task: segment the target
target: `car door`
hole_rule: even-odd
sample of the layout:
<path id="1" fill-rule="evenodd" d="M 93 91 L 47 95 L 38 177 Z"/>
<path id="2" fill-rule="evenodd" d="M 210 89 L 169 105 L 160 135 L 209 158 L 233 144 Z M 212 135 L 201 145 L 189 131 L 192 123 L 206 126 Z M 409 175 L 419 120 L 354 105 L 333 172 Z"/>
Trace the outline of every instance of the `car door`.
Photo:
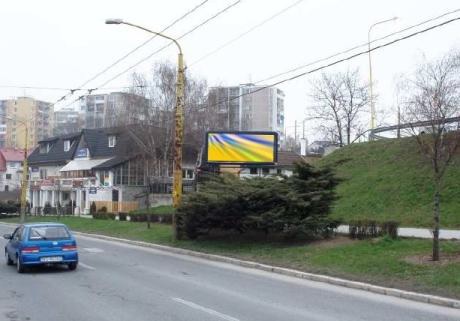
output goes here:
<path id="1" fill-rule="evenodd" d="M 24 226 L 19 226 L 15 231 L 12 236 L 12 239 L 8 242 L 7 246 L 7 250 L 9 255 L 11 259 L 15 260 L 16 258 L 16 254 L 17 250 L 19 247 L 22 240 L 22 236 L 24 231 Z"/>

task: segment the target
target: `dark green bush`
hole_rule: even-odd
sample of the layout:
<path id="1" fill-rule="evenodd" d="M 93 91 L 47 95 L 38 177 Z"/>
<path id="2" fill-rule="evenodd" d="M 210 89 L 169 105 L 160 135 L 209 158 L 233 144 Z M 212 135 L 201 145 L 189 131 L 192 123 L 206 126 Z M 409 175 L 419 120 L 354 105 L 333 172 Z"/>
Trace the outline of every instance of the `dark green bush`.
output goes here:
<path id="1" fill-rule="evenodd" d="M 380 223 L 374 220 L 356 220 L 349 223 L 349 234 L 350 238 L 355 239 L 363 239 L 374 238 L 386 235 L 394 239 L 398 237 L 398 229 L 399 223 L 394 221 L 388 221 Z"/>
<path id="2" fill-rule="evenodd" d="M 138 213 L 130 213 L 129 216 L 130 216 L 130 220 L 134 222 L 146 222 L 148 221 L 148 217 L 150 214 L 150 220 L 152 223 L 155 222 L 167 224 L 171 224 L 172 222 L 172 215 L 168 214 L 158 214 Z"/>
<path id="3" fill-rule="evenodd" d="M 104 206 L 102 207 L 98 210 L 96 211 L 99 213 L 107 213 L 107 208 L 108 207 Z"/>
<path id="4" fill-rule="evenodd" d="M 43 214 L 47 215 L 52 214 L 51 211 L 52 213 L 52 208 L 50 203 L 48 202 L 46 202 L 43 208 Z"/>
<path id="5" fill-rule="evenodd" d="M 116 214 L 112 213 L 102 212 L 97 212 L 92 215 L 94 219 L 102 219 L 106 220 L 110 219 L 111 220 L 115 220 L 115 218 Z"/>
<path id="6" fill-rule="evenodd" d="M 5 202 L 0 202 L 0 213 L 19 213 L 20 209 L 20 203 L 18 203 L 14 201 L 9 201 Z"/>
<path id="7" fill-rule="evenodd" d="M 96 203 L 93 201 L 90 206 L 90 214 L 93 214 L 97 212 L 97 210 Z"/>
<path id="8" fill-rule="evenodd" d="M 317 169 L 307 164 L 297 164 L 294 175 L 290 177 L 276 177 L 241 179 L 233 175 L 223 175 L 207 178 L 201 185 L 198 192 L 188 194 L 184 199 L 181 206 L 177 211 L 178 227 L 178 234 L 193 239 L 201 235 L 207 235 L 213 229 L 238 232 L 257 231 L 262 232 L 267 235 L 271 233 L 281 234 L 287 237 L 324 237 L 330 235 L 340 222 L 328 218 L 332 201 L 336 199 L 335 188 L 338 182 L 330 169 Z"/>

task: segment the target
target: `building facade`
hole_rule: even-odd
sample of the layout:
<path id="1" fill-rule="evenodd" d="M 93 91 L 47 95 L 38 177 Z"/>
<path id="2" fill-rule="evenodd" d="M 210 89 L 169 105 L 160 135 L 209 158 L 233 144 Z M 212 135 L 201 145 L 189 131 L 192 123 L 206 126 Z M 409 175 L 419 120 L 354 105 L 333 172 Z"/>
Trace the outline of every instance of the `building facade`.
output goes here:
<path id="1" fill-rule="evenodd" d="M 59 136 L 77 132 L 83 128 L 83 115 L 81 112 L 77 111 L 72 108 L 64 108 L 54 112 L 54 119 L 53 136 Z"/>
<path id="2" fill-rule="evenodd" d="M 83 127 L 88 129 L 101 128 L 107 128 L 121 125 L 122 124 L 133 124 L 143 119 L 143 115 L 146 111 L 146 107 L 150 103 L 147 99 L 141 96 L 122 92 L 115 92 L 108 94 L 85 95 L 80 101 L 80 113 L 82 113 L 83 123 Z"/>
<path id="3" fill-rule="evenodd" d="M 213 107 L 217 116 L 216 124 L 214 129 L 219 130 L 227 130 L 274 131 L 278 132 L 281 142 L 284 138 L 284 93 L 280 90 L 276 88 L 266 88 L 249 84 L 236 86 L 226 87 L 211 87 L 208 95 L 209 105 Z"/>
<path id="4" fill-rule="evenodd" d="M 126 127 L 85 129 L 76 133 L 54 137 L 40 141 L 38 146 L 28 158 L 31 169 L 28 196 L 32 209 L 32 213 L 43 213 L 45 208 L 62 209 L 68 214 L 88 214 L 93 202 L 99 210 L 104 207 L 110 212 L 126 212 L 144 207 L 146 203 L 140 195 L 150 194 L 154 186 L 153 182 L 157 182 L 164 177 L 157 177 L 156 168 L 158 163 L 151 159 L 146 158 L 131 135 Z M 188 162 L 183 162 L 185 181 L 193 179 L 189 172 L 194 170 L 193 166 L 187 167 Z M 166 188 L 156 194 L 165 194 L 163 198 L 170 204 L 172 200 L 170 190 Z M 166 177 L 165 186 L 170 186 L 171 177 Z"/>
<path id="5" fill-rule="evenodd" d="M 7 121 L 5 117 L 6 117 L 7 107 L 7 101 L 5 100 L 0 100 L 0 148 L 2 148 L 6 147 L 6 137 Z"/>
<path id="6" fill-rule="evenodd" d="M 34 99 L 29 97 L 17 97 L 19 98 L 4 101 L 4 113 L 9 119 L 2 120 L 2 126 L 5 125 L 6 134 L 4 135 L 5 139 L 5 147 L 10 148 L 17 148 L 21 149 L 25 148 L 26 132 L 23 122 L 27 123 L 28 129 L 28 135 L 27 139 L 29 148 L 37 145 L 38 141 L 51 136 L 53 132 L 53 109 L 52 104 Z"/>
<path id="7" fill-rule="evenodd" d="M 0 151 L 0 192 L 16 191 L 21 189 L 21 184 L 23 169 L 22 165 L 24 158 L 24 150 L 15 149 L 7 148 L 2 148 Z"/>

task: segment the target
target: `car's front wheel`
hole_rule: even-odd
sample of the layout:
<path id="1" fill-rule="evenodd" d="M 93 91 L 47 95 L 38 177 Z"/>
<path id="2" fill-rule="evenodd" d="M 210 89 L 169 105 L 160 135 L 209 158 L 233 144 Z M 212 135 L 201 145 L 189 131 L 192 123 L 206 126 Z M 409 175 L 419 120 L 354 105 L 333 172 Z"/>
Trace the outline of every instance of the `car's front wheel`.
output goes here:
<path id="1" fill-rule="evenodd" d="M 10 266 L 11 264 L 12 266 L 14 262 L 12 261 L 7 251 L 5 251 L 5 254 L 6 264 Z"/>
<path id="2" fill-rule="evenodd" d="M 17 271 L 19 273 L 23 273 L 25 269 L 23 264 L 22 263 L 19 256 L 18 258 L 17 256 L 17 263 L 16 261 Z"/>
<path id="3" fill-rule="evenodd" d="M 73 263 L 69 263 L 68 266 L 69 270 L 73 271 L 74 270 L 77 268 L 78 263 L 76 262 L 71 262 Z"/>

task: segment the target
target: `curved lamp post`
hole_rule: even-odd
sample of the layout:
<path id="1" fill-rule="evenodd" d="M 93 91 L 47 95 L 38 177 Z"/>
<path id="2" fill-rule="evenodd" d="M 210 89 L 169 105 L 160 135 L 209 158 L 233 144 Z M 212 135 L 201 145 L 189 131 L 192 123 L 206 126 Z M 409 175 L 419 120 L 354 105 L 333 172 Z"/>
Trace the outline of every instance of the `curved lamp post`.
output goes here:
<path id="1" fill-rule="evenodd" d="M 137 25 L 124 21 L 121 19 L 108 19 L 104 22 L 107 24 L 123 24 L 140 29 L 153 34 L 167 39 L 173 41 L 177 47 L 179 52 L 178 57 L 178 65 L 176 87 L 176 92 L 175 123 L 174 149 L 173 180 L 173 204 L 174 208 L 178 207 L 181 201 L 182 195 L 182 152 L 184 123 L 184 98 L 185 76 L 185 72 L 182 49 L 178 42 L 173 38 Z M 177 240 L 176 221 L 175 214 L 174 211 L 172 217 L 173 239 Z"/>
<path id="2" fill-rule="evenodd" d="M 373 95 L 373 85 L 372 72 L 371 53 L 371 49 L 370 45 L 371 41 L 371 31 L 375 26 L 386 23 L 387 22 L 394 21 L 398 19 L 398 17 L 395 17 L 388 19 L 377 22 L 373 24 L 369 27 L 368 34 L 368 48 L 369 70 L 369 83 L 370 91 L 371 113 L 371 129 L 375 129 L 375 122 L 376 118 L 375 105 Z"/>

